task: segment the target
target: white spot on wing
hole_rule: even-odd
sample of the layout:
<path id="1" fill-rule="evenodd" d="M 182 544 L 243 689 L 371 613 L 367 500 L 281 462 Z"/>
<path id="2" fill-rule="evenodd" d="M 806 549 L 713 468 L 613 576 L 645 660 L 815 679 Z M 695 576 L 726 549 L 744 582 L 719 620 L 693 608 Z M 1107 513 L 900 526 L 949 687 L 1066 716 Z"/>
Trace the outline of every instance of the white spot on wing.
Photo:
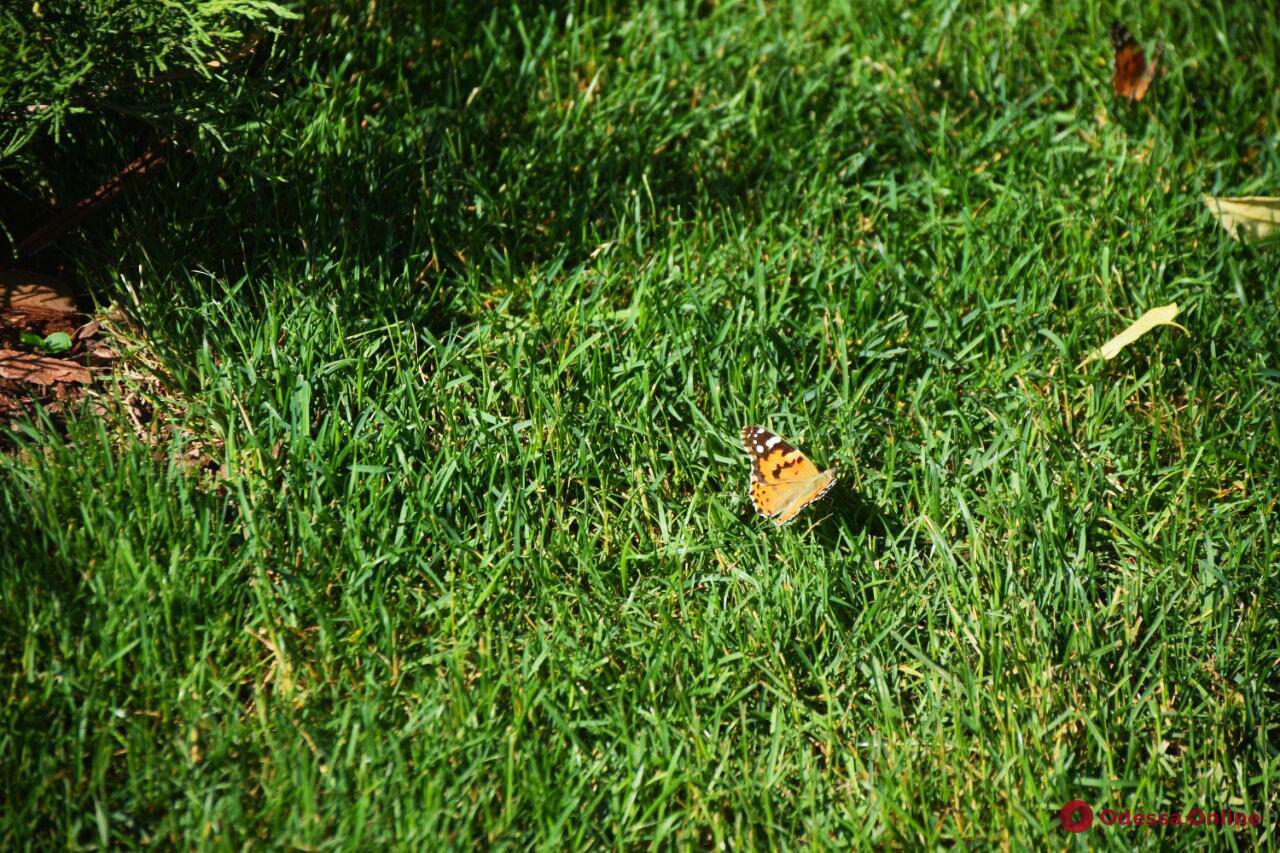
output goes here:
<path id="1" fill-rule="evenodd" d="M 765 442 L 765 446 L 770 449 L 771 449 L 782 440 L 776 435 L 772 436 Z"/>

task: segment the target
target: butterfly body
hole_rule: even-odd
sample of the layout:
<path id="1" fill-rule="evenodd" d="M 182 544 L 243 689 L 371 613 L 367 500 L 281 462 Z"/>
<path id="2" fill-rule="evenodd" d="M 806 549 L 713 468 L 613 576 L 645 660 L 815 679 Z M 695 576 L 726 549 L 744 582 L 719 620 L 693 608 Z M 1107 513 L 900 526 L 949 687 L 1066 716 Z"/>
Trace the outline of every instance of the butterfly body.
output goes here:
<path id="1" fill-rule="evenodd" d="M 1112 81 L 1114 90 L 1119 97 L 1132 101 L 1142 101 L 1155 77 L 1158 61 L 1159 48 L 1156 55 L 1149 63 L 1144 52 L 1130 31 L 1122 23 L 1116 22 L 1111 26 L 1110 37 L 1115 54 L 1113 77 Z"/>
<path id="2" fill-rule="evenodd" d="M 806 506 L 826 494 L 836 481 L 834 468 L 822 472 L 799 450 L 772 432 L 757 426 L 749 426 L 742 429 L 742 445 L 751 459 L 750 493 L 754 507 L 759 514 L 771 518 L 778 526 L 791 521 Z"/>

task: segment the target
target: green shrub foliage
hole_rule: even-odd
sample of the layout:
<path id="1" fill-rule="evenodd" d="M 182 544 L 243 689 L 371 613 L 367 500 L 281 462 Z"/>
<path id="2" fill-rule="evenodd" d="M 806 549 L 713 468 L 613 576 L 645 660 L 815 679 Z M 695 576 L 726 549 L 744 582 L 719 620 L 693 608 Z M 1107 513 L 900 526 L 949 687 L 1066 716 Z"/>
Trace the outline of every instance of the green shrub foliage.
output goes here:
<path id="1" fill-rule="evenodd" d="M 244 68 L 250 47 L 260 56 L 265 39 L 296 14 L 287 6 L 265 0 L 63 0 L 18 0 L 0 5 L 0 181 L 8 191 L 30 198 L 57 181 L 56 170 L 67 171 L 69 155 L 81 156 L 110 136 L 141 137 L 177 133 L 193 137 L 221 136 L 230 105 L 245 94 Z"/>

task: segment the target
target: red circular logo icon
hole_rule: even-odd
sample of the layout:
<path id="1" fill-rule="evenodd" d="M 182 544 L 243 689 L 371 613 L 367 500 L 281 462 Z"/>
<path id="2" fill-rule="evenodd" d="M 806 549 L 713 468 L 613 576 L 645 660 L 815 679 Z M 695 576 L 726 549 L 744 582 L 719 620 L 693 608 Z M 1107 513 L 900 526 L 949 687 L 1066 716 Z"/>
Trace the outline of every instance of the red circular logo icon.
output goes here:
<path id="1" fill-rule="evenodd" d="M 1094 815 L 1091 805 L 1081 800 L 1072 800 L 1064 805 L 1059 816 L 1062 827 L 1068 832 L 1077 833 L 1088 829 L 1092 826 Z"/>

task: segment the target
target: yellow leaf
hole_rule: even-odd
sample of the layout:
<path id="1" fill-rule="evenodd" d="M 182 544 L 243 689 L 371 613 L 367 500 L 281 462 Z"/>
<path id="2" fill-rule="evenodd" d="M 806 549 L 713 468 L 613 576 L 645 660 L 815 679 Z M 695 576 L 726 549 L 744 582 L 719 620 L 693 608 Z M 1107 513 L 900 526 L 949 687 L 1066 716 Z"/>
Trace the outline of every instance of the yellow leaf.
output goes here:
<path id="1" fill-rule="evenodd" d="M 1173 321 L 1179 312 L 1177 303 L 1166 305 L 1148 310 L 1120 334 L 1109 340 L 1082 362 L 1081 366 L 1099 357 L 1105 360 L 1111 360 L 1124 348 L 1158 325 L 1172 325 L 1185 331 L 1186 329 Z"/>
<path id="2" fill-rule="evenodd" d="M 1263 240 L 1280 233 L 1280 197 L 1254 196 L 1229 198 L 1204 195 L 1203 199 L 1209 208 L 1217 217 L 1223 226 L 1234 239 Z"/>

